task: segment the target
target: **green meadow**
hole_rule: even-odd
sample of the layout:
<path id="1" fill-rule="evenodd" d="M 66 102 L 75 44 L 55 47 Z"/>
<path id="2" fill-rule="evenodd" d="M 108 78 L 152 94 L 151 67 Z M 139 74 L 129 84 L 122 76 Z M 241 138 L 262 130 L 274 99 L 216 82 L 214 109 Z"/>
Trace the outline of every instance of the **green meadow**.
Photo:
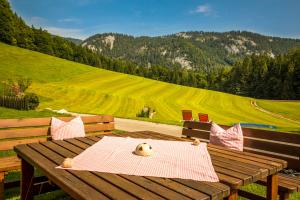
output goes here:
<path id="1" fill-rule="evenodd" d="M 39 109 L 49 108 L 56 109 L 65 109 L 69 111 L 84 113 L 101 114 L 109 114 L 119 117 L 146 120 L 136 116 L 144 106 L 149 106 L 157 111 L 152 121 L 173 124 L 181 124 L 181 109 L 192 109 L 195 117 L 198 112 L 204 113 L 208 113 L 210 118 L 217 123 L 230 125 L 239 122 L 244 122 L 259 123 L 278 126 L 281 131 L 300 131 L 300 125 L 292 122 L 274 117 L 253 108 L 250 103 L 254 99 L 225 93 L 176 85 L 135 76 L 100 69 L 39 53 L 0 43 L 0 81 L 19 76 L 33 79 L 33 83 L 29 90 L 38 94 L 41 101 Z M 283 113 L 291 118 L 299 120 L 299 114 L 300 102 L 284 103 L 273 101 L 264 100 L 257 102 L 259 106 L 276 113 Z"/>

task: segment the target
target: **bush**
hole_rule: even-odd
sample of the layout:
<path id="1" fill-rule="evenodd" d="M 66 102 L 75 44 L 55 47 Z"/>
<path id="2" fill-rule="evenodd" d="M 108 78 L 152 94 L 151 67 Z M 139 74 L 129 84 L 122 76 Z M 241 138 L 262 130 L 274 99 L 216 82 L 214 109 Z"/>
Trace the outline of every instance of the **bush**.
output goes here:
<path id="1" fill-rule="evenodd" d="M 24 97 L 26 105 L 27 105 L 27 110 L 33 110 L 37 108 L 39 104 L 39 99 L 37 95 L 33 93 L 26 93 Z"/>
<path id="2" fill-rule="evenodd" d="M 153 115 L 156 113 L 155 110 L 148 106 L 144 106 L 142 110 L 135 116 L 140 117 L 148 118 L 152 119 Z"/>

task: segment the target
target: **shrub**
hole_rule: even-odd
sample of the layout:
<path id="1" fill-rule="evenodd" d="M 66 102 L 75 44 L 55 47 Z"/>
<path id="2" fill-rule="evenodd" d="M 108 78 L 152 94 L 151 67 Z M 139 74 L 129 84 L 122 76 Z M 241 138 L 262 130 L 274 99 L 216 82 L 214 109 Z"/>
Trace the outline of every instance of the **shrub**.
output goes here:
<path id="1" fill-rule="evenodd" d="M 148 106 L 144 106 L 142 110 L 135 116 L 140 117 L 148 118 L 152 119 L 153 115 L 156 113 L 155 110 Z"/>
<path id="2" fill-rule="evenodd" d="M 26 105 L 27 105 L 27 110 L 33 110 L 37 108 L 39 104 L 39 99 L 37 95 L 33 93 L 26 93 L 24 97 Z"/>

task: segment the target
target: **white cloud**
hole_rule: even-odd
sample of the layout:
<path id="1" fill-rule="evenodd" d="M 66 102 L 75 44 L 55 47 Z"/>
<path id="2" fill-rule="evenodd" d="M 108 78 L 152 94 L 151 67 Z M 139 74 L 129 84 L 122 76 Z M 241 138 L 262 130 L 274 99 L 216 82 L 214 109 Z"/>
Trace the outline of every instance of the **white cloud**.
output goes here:
<path id="1" fill-rule="evenodd" d="M 207 16 L 212 14 L 213 12 L 213 11 L 210 5 L 206 4 L 202 5 L 197 6 L 195 10 L 191 11 L 191 13 L 199 13 L 203 14 Z"/>
<path id="2" fill-rule="evenodd" d="M 83 30 L 81 29 L 64 28 L 56 27 L 45 27 L 45 28 L 49 33 L 60 36 L 65 37 L 70 37 L 80 39 L 84 39 L 88 37 L 88 35 L 84 34 Z"/>
<path id="3" fill-rule="evenodd" d="M 59 19 L 58 22 L 63 23 L 79 23 L 82 21 L 80 19 L 76 18 L 62 18 L 64 19 Z"/>

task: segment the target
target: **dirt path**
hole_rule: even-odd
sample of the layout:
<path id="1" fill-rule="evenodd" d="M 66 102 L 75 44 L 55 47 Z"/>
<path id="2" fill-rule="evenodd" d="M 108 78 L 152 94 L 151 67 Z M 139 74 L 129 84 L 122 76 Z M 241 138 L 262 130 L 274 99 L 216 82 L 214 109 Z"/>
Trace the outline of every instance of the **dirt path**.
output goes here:
<path id="1" fill-rule="evenodd" d="M 300 124 L 300 121 L 295 120 L 288 118 L 276 113 L 274 113 L 270 111 L 266 110 L 263 108 L 258 106 L 255 100 L 251 100 L 251 105 L 256 109 L 262 112 L 266 113 L 275 117 L 278 118 L 284 119 L 295 123 Z"/>
<path id="2" fill-rule="evenodd" d="M 143 121 L 130 119 L 119 118 L 115 118 L 115 128 L 119 130 L 128 131 L 153 131 L 168 135 L 180 137 L 181 136 L 182 128 L 181 126 L 163 124 Z M 55 112 L 69 114 L 75 116 L 91 116 L 93 115 L 87 114 L 82 114 L 71 112 L 67 112 L 69 111 L 62 109 L 64 110 L 51 110 Z"/>

